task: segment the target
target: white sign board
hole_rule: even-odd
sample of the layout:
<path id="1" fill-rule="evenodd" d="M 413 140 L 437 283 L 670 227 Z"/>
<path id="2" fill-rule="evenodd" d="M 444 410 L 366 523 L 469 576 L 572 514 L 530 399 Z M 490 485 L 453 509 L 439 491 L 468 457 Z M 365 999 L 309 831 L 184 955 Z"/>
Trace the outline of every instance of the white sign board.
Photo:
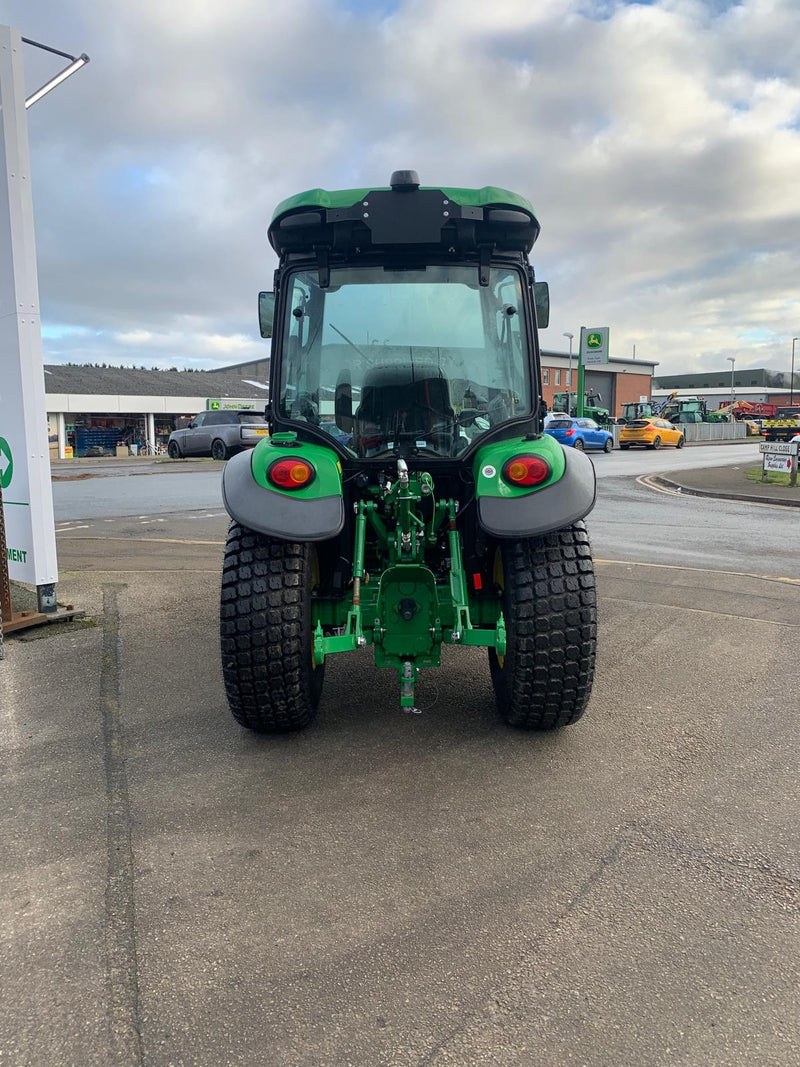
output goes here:
<path id="1" fill-rule="evenodd" d="M 800 450 L 800 442 L 790 442 L 762 442 L 759 447 L 761 453 L 766 453 L 779 454 L 785 456 L 797 455 Z"/>
<path id="2" fill-rule="evenodd" d="M 40 586 L 58 581 L 38 294 L 21 38 L 17 31 L 0 25 L 0 469 L 10 578 Z"/>
<path id="3" fill-rule="evenodd" d="M 787 473 L 791 473 L 793 464 L 793 457 L 787 454 L 770 452 L 763 455 L 763 469 L 767 471 L 774 471 Z"/>
<path id="4" fill-rule="evenodd" d="M 609 327 L 595 328 L 581 327 L 580 356 L 583 367 L 601 365 L 607 363 L 609 358 Z"/>

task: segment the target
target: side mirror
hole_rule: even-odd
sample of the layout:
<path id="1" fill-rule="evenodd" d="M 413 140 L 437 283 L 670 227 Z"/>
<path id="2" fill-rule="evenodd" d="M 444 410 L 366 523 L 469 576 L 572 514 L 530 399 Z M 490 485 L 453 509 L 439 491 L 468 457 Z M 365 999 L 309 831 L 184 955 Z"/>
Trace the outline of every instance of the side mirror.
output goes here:
<path id="1" fill-rule="evenodd" d="M 275 309 L 275 292 L 259 292 L 258 297 L 258 306 L 260 331 L 262 338 L 271 338 L 272 334 L 273 324 Z"/>
<path id="2" fill-rule="evenodd" d="M 535 309 L 537 324 L 540 329 L 546 328 L 549 323 L 549 290 L 548 283 L 544 282 L 534 282 L 533 287 Z"/>
<path id="3" fill-rule="evenodd" d="M 345 433 L 353 433 L 354 421 L 352 405 L 352 389 L 349 371 L 345 370 L 340 373 L 336 386 L 334 400 L 336 425 Z"/>
<path id="4" fill-rule="evenodd" d="M 187 428 L 189 429 L 196 428 L 196 421 L 193 419 L 188 423 Z"/>

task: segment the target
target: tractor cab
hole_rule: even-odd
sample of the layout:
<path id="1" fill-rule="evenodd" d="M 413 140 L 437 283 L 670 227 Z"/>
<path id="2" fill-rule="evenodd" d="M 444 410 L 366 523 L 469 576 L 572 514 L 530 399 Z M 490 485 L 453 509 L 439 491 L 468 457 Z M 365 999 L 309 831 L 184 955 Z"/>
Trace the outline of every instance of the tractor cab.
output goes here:
<path id="1" fill-rule="evenodd" d="M 546 284 L 536 281 L 528 256 L 540 230 L 532 206 L 523 196 L 498 188 L 422 187 L 414 171 L 397 171 L 386 189 L 310 190 L 279 203 L 267 233 L 279 260 L 272 293 L 259 294 L 261 336 L 271 338 L 269 438 L 227 464 L 223 474 L 223 499 L 232 519 L 224 568 L 221 616 L 223 671 L 231 711 L 239 723 L 262 732 L 302 728 L 315 716 L 327 657 L 373 645 L 376 665 L 397 670 L 403 708 L 413 710 L 418 670 L 439 665 L 443 643 L 486 648 L 501 714 L 510 724 L 538 729 L 569 724 L 583 713 L 591 685 L 595 643 L 594 578 L 583 518 L 595 503 L 594 471 L 589 459 L 544 433 L 538 330 L 548 325 L 549 297 Z"/>
<path id="2" fill-rule="evenodd" d="M 453 459 L 467 454 L 479 440 L 495 437 L 507 426 L 534 432 L 540 424 L 536 327 L 547 323 L 548 287 L 534 282 L 525 258 L 540 230 L 531 207 L 522 197 L 498 189 L 464 190 L 420 189 L 412 173 L 398 172 L 389 190 L 331 193 L 315 190 L 280 204 L 269 229 L 270 242 L 281 257 L 274 313 L 269 301 L 262 298 L 262 333 L 273 337 L 270 420 L 277 431 L 292 429 L 302 438 L 321 440 L 325 432 L 346 462 L 396 456 Z"/>

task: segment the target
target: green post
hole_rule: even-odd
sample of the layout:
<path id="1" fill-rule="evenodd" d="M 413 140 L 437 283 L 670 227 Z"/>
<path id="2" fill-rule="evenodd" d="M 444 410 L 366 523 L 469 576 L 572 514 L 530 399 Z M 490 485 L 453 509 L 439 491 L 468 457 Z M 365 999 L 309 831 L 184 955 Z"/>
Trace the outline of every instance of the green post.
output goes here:
<path id="1" fill-rule="evenodd" d="M 577 390 L 576 407 L 577 417 L 581 418 L 584 417 L 585 386 L 585 371 L 581 353 L 579 350 L 578 357 Z"/>

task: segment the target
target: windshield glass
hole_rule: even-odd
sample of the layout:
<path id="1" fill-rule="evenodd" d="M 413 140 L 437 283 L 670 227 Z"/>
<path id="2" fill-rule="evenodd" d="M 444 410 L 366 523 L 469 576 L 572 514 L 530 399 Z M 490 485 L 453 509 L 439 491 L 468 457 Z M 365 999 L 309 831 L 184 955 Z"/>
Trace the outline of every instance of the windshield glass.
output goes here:
<path id="1" fill-rule="evenodd" d="M 364 458 L 388 452 L 423 452 L 455 457 L 492 426 L 532 412 L 530 379 L 520 274 L 514 269 L 491 269 L 489 286 L 479 287 L 477 266 L 430 266 L 419 269 L 392 270 L 378 267 L 332 269 L 330 288 L 319 289 L 316 270 L 292 274 L 287 320 L 283 332 L 283 355 L 279 402 L 281 416 L 311 422 Z"/>

